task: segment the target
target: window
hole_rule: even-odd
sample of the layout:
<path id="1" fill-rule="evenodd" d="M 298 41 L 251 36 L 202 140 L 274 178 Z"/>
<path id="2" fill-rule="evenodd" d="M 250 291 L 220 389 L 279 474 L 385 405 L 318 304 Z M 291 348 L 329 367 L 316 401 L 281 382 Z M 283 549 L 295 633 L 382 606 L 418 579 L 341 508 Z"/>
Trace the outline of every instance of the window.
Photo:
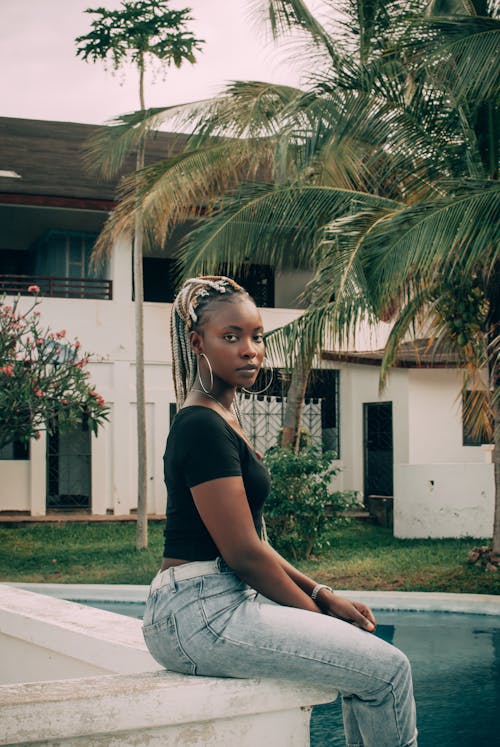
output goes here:
<path id="1" fill-rule="evenodd" d="M 35 274 L 79 279 L 97 277 L 95 273 L 90 270 L 90 258 L 97 234 L 84 232 L 72 231 L 49 230 L 46 234 L 33 245 L 32 249 L 35 259 Z"/>
<path id="2" fill-rule="evenodd" d="M 480 446 L 483 444 L 489 444 L 493 443 L 492 435 L 493 431 L 493 424 L 490 420 L 489 426 L 485 426 L 474 429 L 473 424 L 468 415 L 470 411 L 476 409 L 480 402 L 481 393 L 477 391 L 465 391 L 462 397 L 462 412 L 463 446 Z"/>
<path id="3" fill-rule="evenodd" d="M 275 299 L 274 296 L 274 272 L 271 266 L 265 265 L 248 264 L 240 268 L 238 272 L 228 274 L 227 267 L 221 266 L 217 274 L 228 275 L 234 279 L 238 284 L 242 285 L 255 300 L 257 306 L 261 307 L 274 308 Z"/>
<path id="4" fill-rule="evenodd" d="M 175 260 L 171 258 L 161 257 L 143 257 L 143 278 L 144 300 L 151 302 L 165 302 L 170 303 L 174 301 L 176 287 L 175 282 Z"/>
<path id="5" fill-rule="evenodd" d="M 88 232 L 51 230 L 31 246 L 31 252 L 33 259 L 33 271 L 31 282 L 39 286 L 41 295 L 54 297 L 89 298 L 111 300 L 112 294 L 112 283 L 107 277 L 107 268 L 101 265 L 98 269 L 91 267 L 90 259 L 97 234 Z"/>
<path id="6" fill-rule="evenodd" d="M 29 444 L 19 441 L 13 441 L 0 448 L 0 460 L 30 460 L 30 455 Z"/>
<path id="7" fill-rule="evenodd" d="M 253 265 L 253 264 L 242 268 L 239 273 L 234 275 L 235 281 L 242 285 L 255 300 L 258 307 L 274 308 L 274 273 L 272 268 L 267 265 Z"/>

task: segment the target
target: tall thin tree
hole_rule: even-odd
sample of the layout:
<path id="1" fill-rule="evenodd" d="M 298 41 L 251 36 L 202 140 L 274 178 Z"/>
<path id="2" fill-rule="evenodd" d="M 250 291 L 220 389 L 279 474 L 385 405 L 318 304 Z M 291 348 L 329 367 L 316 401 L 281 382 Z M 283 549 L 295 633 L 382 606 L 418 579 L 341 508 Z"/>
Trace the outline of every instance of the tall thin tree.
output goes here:
<path id="1" fill-rule="evenodd" d="M 185 26 L 191 19 L 189 9 L 176 10 L 168 8 L 169 0 L 123 0 L 119 9 L 109 10 L 103 7 L 90 8 L 85 11 L 95 16 L 89 33 L 76 39 L 77 53 L 86 61 L 111 60 L 115 70 L 130 62 L 135 64 L 139 73 L 139 123 L 145 118 L 147 114 L 145 102 L 145 75 L 147 63 L 156 59 L 160 65 L 180 67 L 184 61 L 195 63 L 195 52 L 201 48 L 202 40 L 196 38 Z M 138 484 L 138 498 L 136 544 L 137 549 L 146 549 L 148 542 L 147 507 L 147 473 L 146 418 L 144 368 L 143 279 L 143 222 L 142 211 L 138 205 L 135 214 L 133 264 L 136 349 L 135 353 L 136 373 Z M 136 171 L 140 171 L 145 164 L 147 128 L 140 131 L 136 144 Z M 127 152 L 123 152 L 120 158 L 115 159 L 112 170 L 116 171 L 122 163 Z"/>

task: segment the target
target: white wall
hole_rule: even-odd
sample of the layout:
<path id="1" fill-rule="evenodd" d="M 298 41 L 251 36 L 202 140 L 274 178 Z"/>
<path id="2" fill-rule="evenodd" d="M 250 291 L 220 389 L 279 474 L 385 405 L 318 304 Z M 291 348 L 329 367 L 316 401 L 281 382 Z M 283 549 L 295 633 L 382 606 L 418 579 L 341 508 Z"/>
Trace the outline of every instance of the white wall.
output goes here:
<path id="1" fill-rule="evenodd" d="M 468 536 L 475 537 L 491 537 L 493 528 L 494 504 L 494 466 L 490 463 L 477 464 L 464 463 L 460 464 L 396 464 L 395 472 L 394 533 L 395 537 L 420 538 L 430 537 L 435 538 Z"/>
<path id="2" fill-rule="evenodd" d="M 454 369 L 424 370 L 413 369 L 408 371 L 409 413 L 409 451 L 408 460 L 402 460 L 415 464 L 444 463 L 465 463 L 484 462 L 484 457 L 480 446 L 463 446 L 462 435 L 462 400 L 461 396 L 462 372 Z"/>
<path id="3" fill-rule="evenodd" d="M 309 271 L 284 270 L 275 274 L 275 306 L 279 308 L 303 308 L 303 304 L 298 300 L 308 282 L 312 279 L 313 273 Z"/>
<path id="4" fill-rule="evenodd" d="M 30 460 L 17 461 L 13 460 L 0 460 L 0 510 L 21 511 L 30 511 Z"/>

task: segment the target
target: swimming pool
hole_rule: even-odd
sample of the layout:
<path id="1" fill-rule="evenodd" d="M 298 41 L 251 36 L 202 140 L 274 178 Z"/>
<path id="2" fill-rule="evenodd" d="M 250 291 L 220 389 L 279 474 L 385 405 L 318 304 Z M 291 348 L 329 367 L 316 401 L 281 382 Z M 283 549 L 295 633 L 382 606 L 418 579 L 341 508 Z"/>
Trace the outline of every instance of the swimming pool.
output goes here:
<path id="1" fill-rule="evenodd" d="M 377 635 L 401 648 L 412 662 L 419 731 L 419 747 L 475 747 L 482 744 L 496 744 L 498 737 L 498 716 L 500 705 L 500 616 L 446 612 L 377 611 L 378 628 Z M 311 722 L 311 747 L 344 747 L 340 700 L 331 704 L 314 707 Z M 93 601 L 84 603 L 141 619 L 144 607 L 142 603 Z"/>

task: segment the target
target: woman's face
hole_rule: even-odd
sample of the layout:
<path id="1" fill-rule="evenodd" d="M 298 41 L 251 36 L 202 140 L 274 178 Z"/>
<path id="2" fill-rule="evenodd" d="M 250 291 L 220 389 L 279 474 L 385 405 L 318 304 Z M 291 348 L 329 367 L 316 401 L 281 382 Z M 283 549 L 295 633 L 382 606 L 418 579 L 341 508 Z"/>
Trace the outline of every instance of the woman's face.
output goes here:
<path id="1" fill-rule="evenodd" d="M 263 328 L 260 314 L 254 303 L 246 297 L 236 298 L 230 301 L 215 302 L 206 308 L 202 321 L 200 332 L 192 332 L 191 342 L 196 353 L 204 353 L 208 358 L 212 367 L 215 384 L 224 383 L 231 386 L 250 388 L 255 381 L 262 364 L 264 356 Z M 200 359 L 201 373 L 206 383 L 209 377 L 208 370 L 203 359 Z"/>

